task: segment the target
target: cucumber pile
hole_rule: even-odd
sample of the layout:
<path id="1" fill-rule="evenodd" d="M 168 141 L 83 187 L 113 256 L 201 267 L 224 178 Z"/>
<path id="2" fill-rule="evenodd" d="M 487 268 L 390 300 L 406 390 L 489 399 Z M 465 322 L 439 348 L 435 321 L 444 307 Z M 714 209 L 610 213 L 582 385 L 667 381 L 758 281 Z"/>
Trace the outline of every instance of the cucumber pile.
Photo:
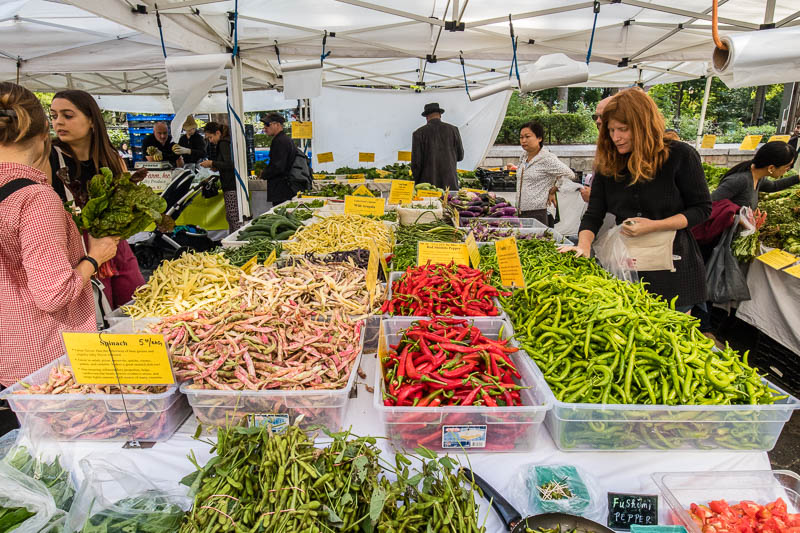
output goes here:
<path id="1" fill-rule="evenodd" d="M 302 220 L 291 213 L 282 214 L 275 213 L 262 215 L 253 221 L 251 225 L 241 231 L 238 235 L 237 241 L 247 241 L 257 238 L 267 238 L 280 241 L 289 239 L 297 230 L 303 226 Z"/>

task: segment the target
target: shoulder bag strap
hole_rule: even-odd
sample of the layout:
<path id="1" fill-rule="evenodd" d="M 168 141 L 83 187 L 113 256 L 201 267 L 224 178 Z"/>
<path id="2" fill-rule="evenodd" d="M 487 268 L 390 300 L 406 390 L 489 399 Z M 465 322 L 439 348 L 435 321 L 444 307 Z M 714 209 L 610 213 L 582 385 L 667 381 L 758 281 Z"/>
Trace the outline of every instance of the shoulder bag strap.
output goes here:
<path id="1" fill-rule="evenodd" d="M 17 191 L 27 186 L 36 184 L 36 182 L 32 180 L 25 178 L 19 178 L 11 181 L 0 187 L 0 203 L 7 198 L 12 194 Z"/>

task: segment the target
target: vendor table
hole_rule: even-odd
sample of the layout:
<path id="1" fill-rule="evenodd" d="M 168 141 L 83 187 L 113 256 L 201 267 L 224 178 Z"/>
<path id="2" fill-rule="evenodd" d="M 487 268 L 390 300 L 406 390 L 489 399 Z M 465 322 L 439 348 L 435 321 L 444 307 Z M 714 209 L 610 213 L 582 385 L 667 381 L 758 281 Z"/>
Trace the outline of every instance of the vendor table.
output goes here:
<path id="1" fill-rule="evenodd" d="M 751 300 L 740 303 L 737 311 L 736 316 L 757 328 L 779 342 L 800 357 L 800 279 L 770 267 L 755 259 L 749 267 L 747 282 L 750 292 Z"/>
<path id="2" fill-rule="evenodd" d="M 513 502 L 509 488 L 511 481 L 525 464 L 571 464 L 585 469 L 598 481 L 601 498 L 607 491 L 640 494 L 658 494 L 658 490 L 650 476 L 655 472 L 723 471 L 744 470 L 770 470 L 770 463 L 765 452 L 730 452 L 724 451 L 706 452 L 562 452 L 557 449 L 543 425 L 532 453 L 481 453 L 465 455 L 453 454 L 465 466 L 469 463 L 472 469 L 492 484 Z M 209 444 L 193 440 L 196 424 L 192 416 L 169 441 L 157 444 L 151 449 L 123 450 L 120 442 L 96 443 L 88 442 L 52 443 L 61 448 L 72 461 L 67 467 L 80 477 L 79 460 L 88 457 L 114 463 L 121 457 L 129 458 L 160 487 L 173 487 L 183 477 L 195 470 L 186 457 L 192 450 L 200 464 L 205 464 L 211 457 Z M 377 436 L 384 433 L 372 404 L 372 394 L 366 390 L 363 381 L 359 380 L 357 397 L 350 400 L 345 426 L 350 426 L 355 434 Z M 364 354 L 361 367 L 368 375 L 366 382 L 372 383 L 376 361 L 376 354 Z M 490 512 L 486 524 L 488 533 L 506 531 L 495 513 Z M 662 498 L 659 508 L 660 523 L 667 523 L 668 507 Z M 486 514 L 489 505 L 481 500 L 481 520 Z M 385 453 L 391 453 L 389 445 L 384 441 L 379 442 Z"/>

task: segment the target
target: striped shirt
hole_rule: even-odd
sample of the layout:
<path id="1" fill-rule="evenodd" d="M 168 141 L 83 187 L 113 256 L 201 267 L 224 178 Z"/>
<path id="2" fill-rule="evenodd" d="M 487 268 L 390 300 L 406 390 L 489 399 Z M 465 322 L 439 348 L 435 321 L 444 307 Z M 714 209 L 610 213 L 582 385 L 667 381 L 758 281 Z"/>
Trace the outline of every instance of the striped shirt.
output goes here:
<path id="1" fill-rule="evenodd" d="M 85 252 L 79 231 L 56 193 L 47 183 L 45 174 L 29 166 L 13 163 L 0 163 L 0 186 L 19 178 L 26 178 L 36 182 L 9 195 L 0 205 L 0 385 L 9 386 L 62 355 L 64 351 L 61 336 L 62 331 L 93 331 L 97 329 L 91 285 L 85 282 L 75 268 Z"/>
<path id="2" fill-rule="evenodd" d="M 527 161 L 528 154 L 524 152 L 520 159 L 516 173 L 517 179 L 517 207 L 519 211 L 540 210 L 546 208 L 549 190 L 553 187 L 558 185 L 562 179 L 570 180 L 574 179 L 574 174 L 568 166 L 559 160 L 557 156 L 542 146 L 539 152 L 531 160 Z"/>

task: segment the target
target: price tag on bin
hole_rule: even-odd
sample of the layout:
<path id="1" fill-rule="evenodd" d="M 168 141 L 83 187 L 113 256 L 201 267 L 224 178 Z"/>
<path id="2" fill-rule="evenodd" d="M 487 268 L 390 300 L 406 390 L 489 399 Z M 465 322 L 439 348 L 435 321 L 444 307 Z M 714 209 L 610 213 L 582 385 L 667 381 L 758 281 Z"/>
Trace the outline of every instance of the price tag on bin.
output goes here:
<path id="1" fill-rule="evenodd" d="M 516 238 L 509 237 L 495 242 L 498 265 L 503 286 L 510 287 L 524 287 L 525 283 L 517 246 Z"/>

